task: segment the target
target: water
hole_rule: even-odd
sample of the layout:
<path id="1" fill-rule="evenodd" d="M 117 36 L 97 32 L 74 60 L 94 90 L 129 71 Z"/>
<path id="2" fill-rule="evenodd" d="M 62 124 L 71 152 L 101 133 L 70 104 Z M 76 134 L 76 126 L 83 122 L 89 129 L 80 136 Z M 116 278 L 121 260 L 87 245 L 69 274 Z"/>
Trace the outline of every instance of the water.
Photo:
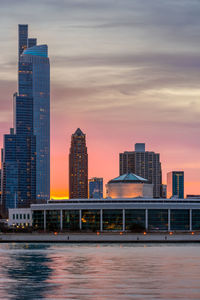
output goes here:
<path id="1" fill-rule="evenodd" d="M 30 299 L 98 299 L 182 299 L 200 299 L 200 245 L 195 244 L 185 245 L 181 244 L 137 245 L 126 244 L 101 245 L 93 244 L 87 245 L 71 244 L 73 245 L 61 244 L 0 244 L 0 299 L 15 299 L 19 300 Z"/>

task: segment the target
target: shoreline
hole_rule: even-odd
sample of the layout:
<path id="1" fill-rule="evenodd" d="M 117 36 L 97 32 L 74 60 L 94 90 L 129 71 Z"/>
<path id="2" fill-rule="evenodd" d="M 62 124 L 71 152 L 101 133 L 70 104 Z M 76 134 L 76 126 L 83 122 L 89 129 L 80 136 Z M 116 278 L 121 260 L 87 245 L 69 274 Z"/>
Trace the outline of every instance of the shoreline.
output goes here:
<path id="1" fill-rule="evenodd" d="M 6 234 L 0 234 L 0 243 L 200 243 L 200 233 L 174 233 L 170 235 L 169 233 L 149 233 L 145 234 L 121 233 L 98 233 L 100 234 L 92 233 L 19 233 L 15 234 L 10 233 Z"/>

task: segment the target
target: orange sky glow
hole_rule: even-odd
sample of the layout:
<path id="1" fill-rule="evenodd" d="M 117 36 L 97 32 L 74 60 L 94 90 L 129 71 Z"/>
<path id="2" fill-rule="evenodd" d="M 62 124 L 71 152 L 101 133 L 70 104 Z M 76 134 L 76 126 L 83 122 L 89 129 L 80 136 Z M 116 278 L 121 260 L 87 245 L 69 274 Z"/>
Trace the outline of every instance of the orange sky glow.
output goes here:
<path id="1" fill-rule="evenodd" d="M 118 0 L 120 1 L 94 0 L 76 1 L 64 0 L 38 1 L 14 0 L 8 1 L 2 0 L 0 14 L 1 22 L 0 35 L 1 45 L 0 68 L 0 148 L 3 143 L 3 134 L 8 133 L 12 123 L 12 95 L 17 89 L 17 24 L 29 23 L 30 36 L 38 36 L 38 43 L 47 43 L 49 47 L 49 55 L 51 63 L 51 197 L 68 197 L 68 158 L 71 135 L 79 127 L 86 133 L 89 161 L 89 177 L 104 177 L 104 183 L 119 175 L 119 153 L 125 151 L 133 151 L 135 142 L 146 142 L 146 150 L 160 152 L 163 172 L 163 183 L 166 183 L 166 173 L 173 170 L 185 170 L 185 194 L 200 194 L 200 141 L 199 137 L 200 125 L 200 90 L 199 86 L 200 70 L 200 42 L 199 31 L 200 21 L 199 14 L 200 6 L 196 1 Z"/>

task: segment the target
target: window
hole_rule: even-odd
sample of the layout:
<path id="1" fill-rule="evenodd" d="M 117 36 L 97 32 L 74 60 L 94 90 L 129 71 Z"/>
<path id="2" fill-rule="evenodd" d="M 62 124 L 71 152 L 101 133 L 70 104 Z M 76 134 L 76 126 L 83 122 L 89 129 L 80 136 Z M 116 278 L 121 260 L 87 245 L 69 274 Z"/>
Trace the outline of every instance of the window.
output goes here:
<path id="1" fill-rule="evenodd" d="M 27 214 L 27 219 L 30 219 L 30 214 Z"/>
<path id="2" fill-rule="evenodd" d="M 13 220 L 15 220 L 15 214 L 13 214 Z"/>
<path id="3" fill-rule="evenodd" d="M 122 210 L 103 210 L 103 229 L 106 230 L 122 230 Z"/>
<path id="4" fill-rule="evenodd" d="M 189 210 L 183 209 L 172 209 L 171 212 L 171 230 L 189 230 Z"/>
<path id="5" fill-rule="evenodd" d="M 166 208 L 165 210 L 161 209 L 149 209 L 148 212 L 148 226 L 150 230 L 167 230 L 168 228 L 168 211 Z"/>
<path id="6" fill-rule="evenodd" d="M 125 229 L 128 230 L 136 231 L 140 229 L 140 230 L 145 229 L 145 210 L 143 209 L 129 209 L 125 210 Z"/>
<path id="7" fill-rule="evenodd" d="M 22 219 L 22 214 L 20 214 L 20 219 Z"/>
<path id="8" fill-rule="evenodd" d="M 16 219 L 18 219 L 18 214 L 16 214 Z"/>
<path id="9" fill-rule="evenodd" d="M 84 230 L 88 230 L 95 231 L 100 230 L 100 210 L 82 210 L 82 229 Z"/>

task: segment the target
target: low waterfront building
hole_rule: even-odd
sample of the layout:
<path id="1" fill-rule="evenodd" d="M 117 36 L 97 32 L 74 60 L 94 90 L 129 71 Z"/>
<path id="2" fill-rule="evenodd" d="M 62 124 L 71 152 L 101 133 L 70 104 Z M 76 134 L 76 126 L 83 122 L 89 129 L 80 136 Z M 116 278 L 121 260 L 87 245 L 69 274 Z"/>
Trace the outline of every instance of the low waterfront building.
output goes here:
<path id="1" fill-rule="evenodd" d="M 115 178 L 111 180 L 107 183 L 106 188 L 107 197 L 110 198 L 136 198 L 140 197 L 142 198 L 149 197 L 149 198 L 153 197 L 153 184 L 151 184 L 148 180 L 141 177 L 135 174 L 131 173 L 127 173 Z"/>
<path id="2" fill-rule="evenodd" d="M 32 204 L 29 212 L 30 216 L 30 223 L 32 215 L 32 225 L 34 230 L 59 231 L 123 231 L 134 230 L 139 227 L 147 231 L 185 231 L 200 230 L 200 199 L 159 199 L 151 198 L 145 199 L 137 198 L 135 199 L 80 199 L 58 200 L 50 201 L 46 204 Z M 28 217 L 23 219 L 23 214 L 28 214 L 28 211 L 23 213 L 22 209 L 14 210 L 9 209 L 9 224 L 14 224 L 25 223 L 29 220 Z M 20 213 L 22 217 L 20 220 Z"/>
<path id="3" fill-rule="evenodd" d="M 14 209 L 9 209 L 9 214 L 8 225 L 14 227 L 23 227 L 23 228 L 27 227 L 31 227 L 32 225 L 32 212 L 31 208 L 18 208 Z"/>

